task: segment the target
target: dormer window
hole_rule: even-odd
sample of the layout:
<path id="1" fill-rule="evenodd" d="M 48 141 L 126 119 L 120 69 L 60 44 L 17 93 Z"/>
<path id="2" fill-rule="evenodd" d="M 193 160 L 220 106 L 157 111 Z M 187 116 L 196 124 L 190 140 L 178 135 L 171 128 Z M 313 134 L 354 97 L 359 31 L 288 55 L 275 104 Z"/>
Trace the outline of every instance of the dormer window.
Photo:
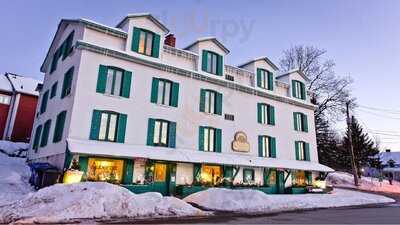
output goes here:
<path id="1" fill-rule="evenodd" d="M 206 72 L 221 76 L 222 76 L 222 72 L 223 62 L 222 56 L 210 51 L 204 50 L 203 49 L 202 58 L 202 70 Z"/>
<path id="2" fill-rule="evenodd" d="M 292 80 L 292 97 L 304 100 L 306 99 L 306 94 L 305 87 L 304 83 L 301 82 L 297 80 Z"/>
<path id="3" fill-rule="evenodd" d="M 260 88 L 273 91 L 273 73 L 267 70 L 263 69 L 257 68 L 257 86 Z"/>
<path id="4" fill-rule="evenodd" d="M 145 55 L 158 58 L 159 54 L 160 40 L 160 35 L 156 34 L 153 32 L 144 29 L 136 28 L 136 26 L 133 30 L 132 47 L 132 51 Z"/>

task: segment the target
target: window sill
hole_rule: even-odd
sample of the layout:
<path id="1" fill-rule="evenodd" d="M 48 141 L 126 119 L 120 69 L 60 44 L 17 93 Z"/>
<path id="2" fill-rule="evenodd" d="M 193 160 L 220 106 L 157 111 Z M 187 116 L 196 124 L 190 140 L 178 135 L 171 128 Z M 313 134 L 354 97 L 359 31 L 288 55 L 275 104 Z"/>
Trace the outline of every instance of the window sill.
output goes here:
<path id="1" fill-rule="evenodd" d="M 163 104 L 159 103 L 152 103 L 154 104 L 161 107 L 168 108 L 176 108 L 178 107 Z"/>
<path id="2" fill-rule="evenodd" d="M 223 116 L 215 113 L 201 112 L 202 113 L 206 115 L 213 116 Z"/>
<path id="3" fill-rule="evenodd" d="M 104 93 L 101 95 L 107 96 L 105 97 L 110 97 L 118 99 L 126 99 L 126 98 L 121 96 L 109 94 Z"/>
<path id="4" fill-rule="evenodd" d="M 274 127 L 277 125 L 273 125 L 265 123 L 258 123 L 259 125 L 267 127 Z"/>

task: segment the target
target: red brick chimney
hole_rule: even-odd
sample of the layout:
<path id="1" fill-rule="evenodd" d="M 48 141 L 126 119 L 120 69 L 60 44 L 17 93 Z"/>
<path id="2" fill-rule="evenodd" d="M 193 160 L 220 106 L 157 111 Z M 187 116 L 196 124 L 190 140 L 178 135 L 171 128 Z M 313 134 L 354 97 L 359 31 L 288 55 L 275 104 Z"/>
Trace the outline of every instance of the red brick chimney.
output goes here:
<path id="1" fill-rule="evenodd" d="M 172 47 L 175 47 L 176 41 L 176 39 L 173 33 L 169 33 L 171 34 L 168 34 L 165 38 L 164 44 Z"/>

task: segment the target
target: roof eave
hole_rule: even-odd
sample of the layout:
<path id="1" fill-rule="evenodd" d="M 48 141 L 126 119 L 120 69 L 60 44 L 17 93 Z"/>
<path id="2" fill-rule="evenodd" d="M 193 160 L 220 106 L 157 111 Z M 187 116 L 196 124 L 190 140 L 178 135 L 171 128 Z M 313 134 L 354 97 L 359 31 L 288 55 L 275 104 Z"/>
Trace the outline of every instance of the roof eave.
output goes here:
<path id="1" fill-rule="evenodd" d="M 146 17 L 148 18 L 164 31 L 165 33 L 169 33 L 169 29 L 162 23 L 159 20 L 149 13 L 141 13 L 139 14 L 129 14 L 122 19 L 116 26 L 118 28 L 120 28 L 127 20 L 131 18 Z"/>

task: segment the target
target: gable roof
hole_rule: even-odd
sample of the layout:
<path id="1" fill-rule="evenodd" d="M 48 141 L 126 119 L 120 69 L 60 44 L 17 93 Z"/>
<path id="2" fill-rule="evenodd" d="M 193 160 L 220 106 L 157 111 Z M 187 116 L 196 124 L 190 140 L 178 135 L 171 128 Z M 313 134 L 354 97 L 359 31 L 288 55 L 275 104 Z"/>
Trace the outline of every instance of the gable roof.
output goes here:
<path id="1" fill-rule="evenodd" d="M 238 66 L 239 67 L 241 68 L 251 63 L 258 61 L 263 60 L 272 67 L 276 70 L 280 70 L 279 69 L 268 57 L 264 56 L 256 58 L 255 58 L 248 61 Z"/>
<path id="2" fill-rule="evenodd" d="M 37 96 L 39 95 L 39 93 L 36 89 L 36 88 L 41 82 L 41 81 L 28 77 L 26 77 L 19 75 L 11 73 L 6 73 L 5 75 L 9 81 L 12 87 L 15 92 L 27 94 Z"/>
<path id="3" fill-rule="evenodd" d="M 214 43 L 220 48 L 227 54 L 230 52 L 228 48 L 227 48 L 219 41 L 218 41 L 216 37 L 203 37 L 198 39 L 194 42 L 188 45 L 188 46 L 182 49 L 187 50 L 193 46 L 201 42 L 208 41 L 212 41 Z"/>
<path id="4" fill-rule="evenodd" d="M 309 79 L 300 69 L 296 68 L 297 69 L 293 69 L 282 73 L 277 76 L 276 79 L 283 78 L 281 77 L 287 76 L 291 74 L 296 73 L 300 74 L 303 78 L 304 80 L 309 81 Z"/>
<path id="5" fill-rule="evenodd" d="M 116 26 L 118 28 L 120 28 L 128 19 L 133 18 L 145 17 L 149 19 L 159 27 L 165 32 L 168 33 L 169 31 L 170 30 L 157 19 L 149 13 L 136 13 L 134 14 L 129 14 L 122 19 Z"/>

